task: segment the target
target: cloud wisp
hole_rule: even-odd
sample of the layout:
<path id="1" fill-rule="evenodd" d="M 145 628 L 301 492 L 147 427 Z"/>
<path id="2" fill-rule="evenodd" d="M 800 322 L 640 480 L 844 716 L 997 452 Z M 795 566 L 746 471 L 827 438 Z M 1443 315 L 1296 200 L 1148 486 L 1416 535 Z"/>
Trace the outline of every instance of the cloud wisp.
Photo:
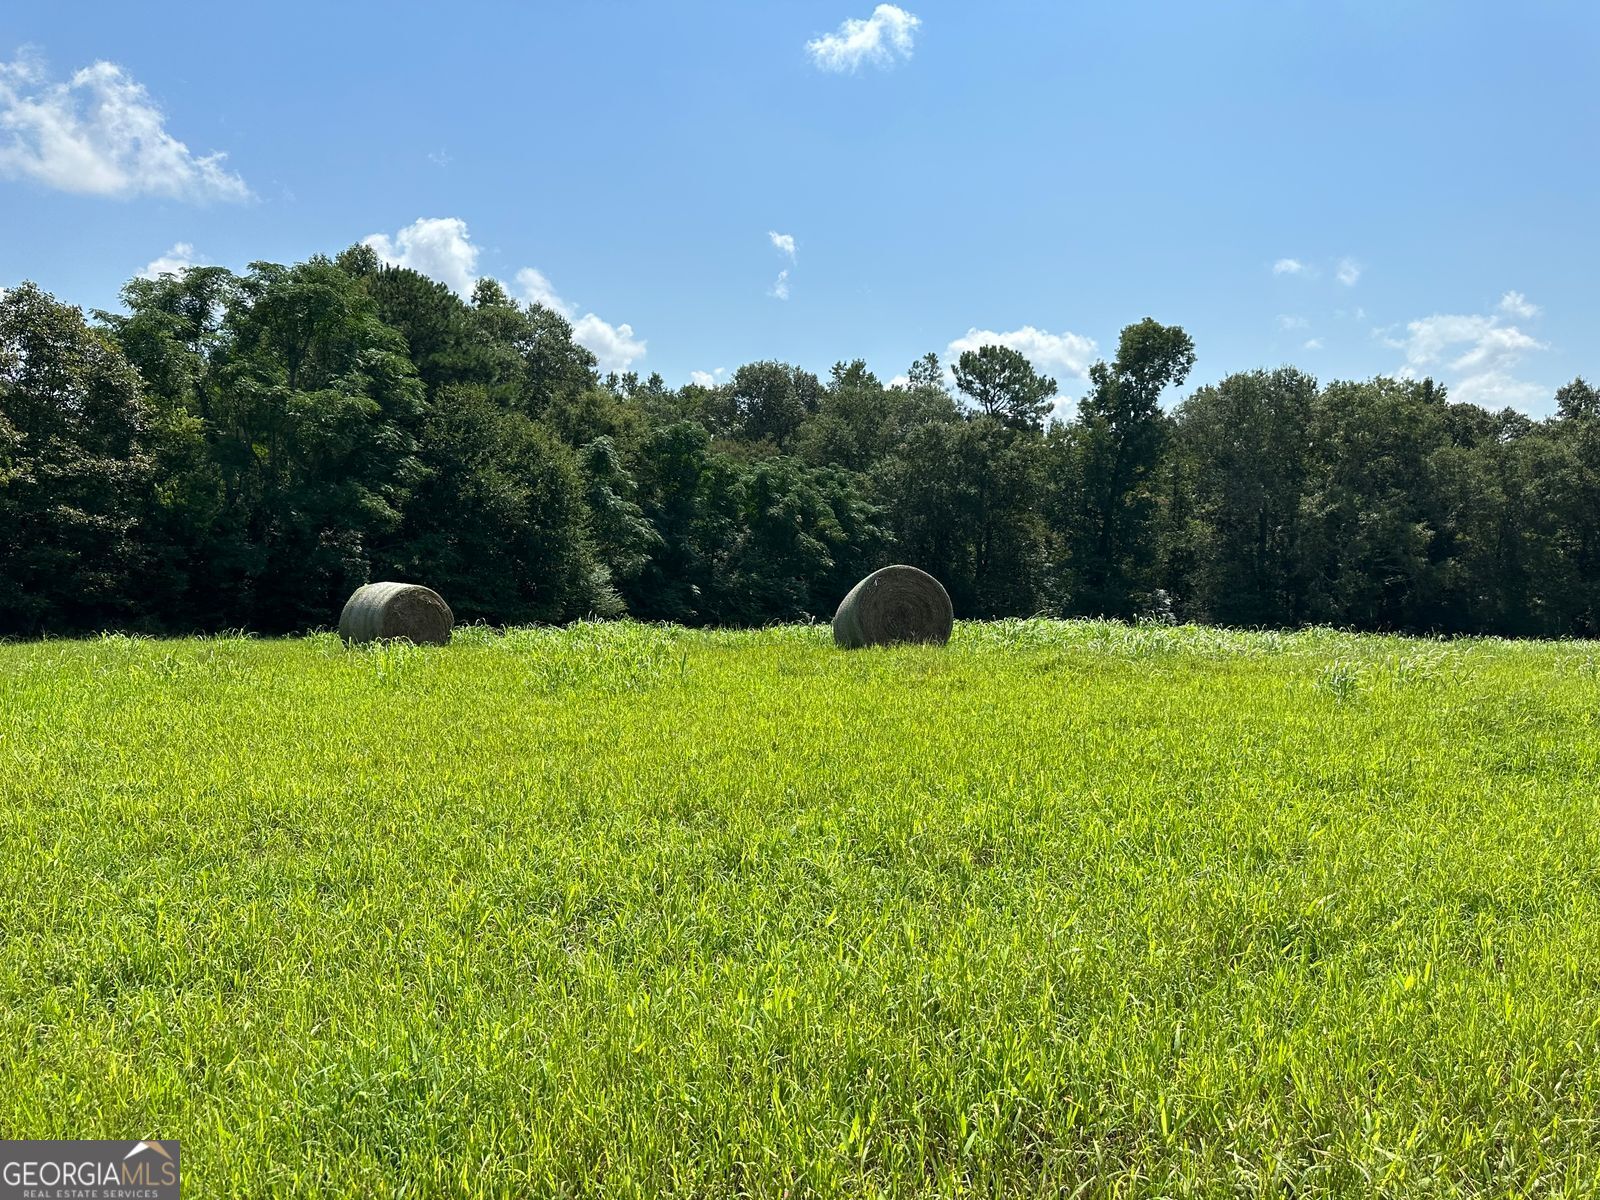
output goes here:
<path id="1" fill-rule="evenodd" d="M 536 268 L 524 267 L 515 274 L 515 281 L 519 295 L 525 303 L 536 303 L 559 313 L 570 320 L 575 315 L 573 307 L 558 294 L 548 277 Z"/>
<path id="2" fill-rule="evenodd" d="M 180 275 L 192 266 L 203 265 L 203 259 L 197 258 L 193 244 L 186 242 L 177 242 L 166 253 L 153 260 L 138 272 L 138 277 L 144 279 L 157 279 L 164 275 Z"/>
<path id="3" fill-rule="evenodd" d="M 1321 279 L 1322 268 L 1312 263 L 1294 257 L 1284 256 L 1275 260 L 1270 267 L 1272 275 L 1298 277 L 1309 280 Z M 1350 256 L 1343 256 L 1333 264 L 1333 276 L 1342 286 L 1353 287 L 1364 274 L 1365 265 Z"/>
<path id="4" fill-rule="evenodd" d="M 1541 307 L 1529 301 L 1525 295 L 1518 291 L 1512 290 L 1504 293 L 1498 305 L 1499 311 L 1507 315 L 1523 319 L 1531 319 L 1541 314 Z"/>
<path id="5" fill-rule="evenodd" d="M 1548 398 L 1551 390 L 1543 385 L 1516 377 L 1514 370 L 1528 354 L 1549 349 L 1547 344 L 1495 314 L 1436 314 L 1407 323 L 1405 338 L 1382 337 L 1387 346 L 1404 351 L 1406 363 L 1394 373 L 1401 378 L 1418 378 L 1428 375 L 1442 376 L 1453 399 L 1492 408 L 1508 406 L 1526 408 Z M 1540 311 L 1519 293 L 1507 293 L 1500 306 L 1507 312 L 1506 300 L 1514 296 L 1513 307 L 1524 310 L 1515 315 L 1530 316 Z"/>
<path id="6" fill-rule="evenodd" d="M 545 274 L 534 267 L 525 267 L 516 272 L 515 279 L 520 298 L 526 303 L 538 304 L 560 314 L 571 323 L 573 340 L 591 351 L 596 357 L 598 368 L 602 373 L 627 371 L 635 361 L 647 354 L 647 341 L 638 337 L 629 323 L 611 324 L 591 311 L 578 316 L 578 306 L 563 299 Z"/>
<path id="7" fill-rule="evenodd" d="M 835 32 L 815 38 L 806 44 L 806 51 L 814 65 L 825 71 L 835 73 L 853 73 L 864 65 L 887 68 L 912 56 L 915 34 L 921 23 L 920 18 L 893 4 L 877 4 L 870 17 L 846 19 Z"/>
<path id="8" fill-rule="evenodd" d="M 63 81 L 52 81 L 41 59 L 25 53 L 10 63 L 0 63 L 0 176 L 26 179 L 63 192 L 124 199 L 148 195 L 188 201 L 244 201 L 253 193 L 239 175 L 226 169 L 222 151 L 198 156 L 166 130 L 165 117 L 145 89 L 120 66 L 99 60 Z"/>

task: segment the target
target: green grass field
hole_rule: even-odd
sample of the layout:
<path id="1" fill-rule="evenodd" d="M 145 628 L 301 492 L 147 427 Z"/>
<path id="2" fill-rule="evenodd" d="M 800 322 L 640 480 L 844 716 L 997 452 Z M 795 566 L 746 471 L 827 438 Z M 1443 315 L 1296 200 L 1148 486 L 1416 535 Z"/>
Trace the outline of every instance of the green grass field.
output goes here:
<path id="1" fill-rule="evenodd" d="M 336 639 L 48 642 L 0 647 L 0 1125 L 5 1137 L 180 1138 L 187 1195 L 1283 1195 L 1593 1194 L 1600 1186 L 1600 645 L 1262 634 L 1082 623 L 959 625 L 949 648 L 837 653 L 823 627 L 711 634 L 625 624 L 519 631 L 460 630 L 452 647 L 345 650 Z"/>

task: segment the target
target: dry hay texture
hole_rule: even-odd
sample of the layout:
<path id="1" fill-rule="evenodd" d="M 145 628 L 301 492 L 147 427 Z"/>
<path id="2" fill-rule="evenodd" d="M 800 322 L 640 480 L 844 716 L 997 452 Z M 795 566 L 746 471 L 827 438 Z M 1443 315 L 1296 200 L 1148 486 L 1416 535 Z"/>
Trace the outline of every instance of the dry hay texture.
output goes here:
<path id="1" fill-rule="evenodd" d="M 343 608 L 339 622 L 339 633 L 346 642 L 355 643 L 404 638 L 414 643 L 441 645 L 448 643 L 453 625 L 453 613 L 443 599 L 431 589 L 418 585 L 393 582 L 380 582 L 366 585 L 356 590 Z"/>
<path id="2" fill-rule="evenodd" d="M 845 649 L 905 643 L 926 643 L 942 645 L 948 641 L 953 627 L 953 606 L 945 589 L 935 578 L 920 569 L 905 565 L 891 565 L 876 571 L 861 580 L 841 602 L 832 623 L 835 643 Z"/>

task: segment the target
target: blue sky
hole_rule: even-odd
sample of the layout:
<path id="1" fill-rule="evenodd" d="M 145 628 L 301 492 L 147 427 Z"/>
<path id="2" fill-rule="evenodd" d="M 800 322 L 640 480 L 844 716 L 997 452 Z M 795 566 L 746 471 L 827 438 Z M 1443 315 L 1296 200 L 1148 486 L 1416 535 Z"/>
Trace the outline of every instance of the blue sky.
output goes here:
<path id="1" fill-rule="evenodd" d="M 1554 388 L 1577 374 L 1600 375 L 1600 5 L 1318 1 L 1314 3 L 819 3 L 329 4 L 11 4 L 0 22 L 0 287 L 28 278 L 83 306 L 112 306 L 123 280 L 156 264 L 292 261 L 373 237 L 381 252 L 457 284 L 484 273 L 563 307 L 606 366 L 659 371 L 673 385 L 771 357 L 823 371 L 836 359 L 862 357 L 887 380 L 918 356 L 991 339 L 1018 346 L 1076 397 L 1087 362 L 1112 352 L 1120 326 L 1147 315 L 1186 326 L 1198 344 L 1197 383 L 1246 368 L 1293 363 L 1323 378 L 1409 372 L 1443 378 L 1457 398 L 1548 413 Z"/>

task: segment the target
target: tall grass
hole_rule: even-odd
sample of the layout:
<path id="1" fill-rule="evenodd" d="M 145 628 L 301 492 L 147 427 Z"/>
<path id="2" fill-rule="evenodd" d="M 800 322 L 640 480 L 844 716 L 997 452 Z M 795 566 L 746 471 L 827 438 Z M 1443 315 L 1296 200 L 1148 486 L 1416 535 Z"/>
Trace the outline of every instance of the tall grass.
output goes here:
<path id="1" fill-rule="evenodd" d="M 1522 644 L 1018 621 L 959 626 L 949 648 L 834 652 L 825 627 L 722 634 L 626 624 L 459 634 L 450 648 L 342 647 L 336 639 L 49 642 L 0 647 L 0 1127 L 6 1137 L 179 1137 L 189 1195 L 903 1195 L 907 1194 L 1296 1195 L 1590 1194 L 1600 1187 L 1600 649 L 1585 643 Z"/>

